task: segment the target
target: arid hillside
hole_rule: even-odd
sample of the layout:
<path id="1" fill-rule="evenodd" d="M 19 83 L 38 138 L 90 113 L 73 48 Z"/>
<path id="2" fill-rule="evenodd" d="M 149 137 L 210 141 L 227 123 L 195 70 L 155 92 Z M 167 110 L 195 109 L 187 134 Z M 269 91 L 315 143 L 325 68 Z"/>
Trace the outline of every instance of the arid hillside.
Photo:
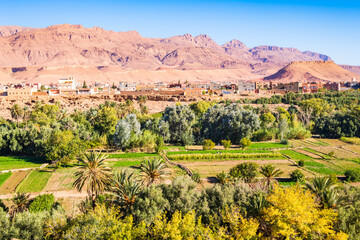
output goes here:
<path id="1" fill-rule="evenodd" d="M 5 26 L 0 28 L 0 82 L 15 82 L 33 81 L 48 82 L 55 81 L 60 77 L 75 76 L 81 81 L 86 80 L 90 82 L 116 82 L 122 79 L 132 81 L 165 81 L 182 80 L 195 81 L 251 79 L 264 77 L 274 73 L 291 62 L 296 61 L 325 61 L 332 60 L 328 56 L 308 51 L 302 52 L 296 49 L 271 46 L 261 46 L 250 48 L 238 40 L 233 40 L 221 46 L 216 43 L 207 35 L 192 36 L 188 34 L 163 39 L 159 38 L 145 38 L 135 31 L 125 32 L 118 32 L 108 31 L 98 27 L 85 28 L 80 25 L 63 24 L 40 29 Z"/>
<path id="2" fill-rule="evenodd" d="M 264 80 L 279 81 L 285 82 L 308 81 L 351 81 L 354 77 L 358 80 L 360 79 L 360 75 L 346 70 L 338 65 L 331 61 L 313 61 L 311 62 L 294 62 L 283 68 L 274 74 L 264 78 Z"/>

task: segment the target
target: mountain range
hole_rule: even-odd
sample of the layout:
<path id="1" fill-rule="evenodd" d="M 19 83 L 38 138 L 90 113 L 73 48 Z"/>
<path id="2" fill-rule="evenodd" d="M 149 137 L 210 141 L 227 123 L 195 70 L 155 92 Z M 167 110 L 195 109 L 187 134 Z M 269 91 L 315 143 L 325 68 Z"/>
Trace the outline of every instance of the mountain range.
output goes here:
<path id="1" fill-rule="evenodd" d="M 195 81 L 253 79 L 262 79 L 276 74 L 279 70 L 293 62 L 331 61 L 330 57 L 326 55 L 309 51 L 302 52 L 294 48 L 289 48 L 273 46 L 258 46 L 250 48 L 240 41 L 234 39 L 223 45 L 219 45 L 207 35 L 192 36 L 188 34 L 166 38 L 150 38 L 142 37 L 137 31 L 121 32 L 108 31 L 98 27 L 85 28 L 80 25 L 63 24 L 42 28 L 31 28 L 15 26 L 0 26 L 0 82 L 24 82 L 55 82 L 58 78 L 70 76 L 91 82 L 116 82 L 121 80 L 132 81 L 173 81 L 182 80 Z M 346 70 L 334 80 L 345 78 L 358 77 L 360 67 L 352 66 L 341 66 Z M 273 80 L 282 80 L 278 77 Z M 323 79 L 320 75 L 319 79 Z"/>

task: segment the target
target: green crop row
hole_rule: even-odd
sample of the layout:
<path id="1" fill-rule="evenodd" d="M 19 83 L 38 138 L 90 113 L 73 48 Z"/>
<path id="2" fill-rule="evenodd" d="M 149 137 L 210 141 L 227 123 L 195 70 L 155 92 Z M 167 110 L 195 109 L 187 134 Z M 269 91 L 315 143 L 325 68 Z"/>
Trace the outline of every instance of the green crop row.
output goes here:
<path id="1" fill-rule="evenodd" d="M 218 159 L 244 159 L 271 158 L 277 158 L 281 159 L 283 158 L 281 154 L 276 152 L 274 153 L 249 153 L 245 154 L 239 153 L 232 153 L 212 154 L 199 154 L 179 155 L 171 155 L 167 157 L 171 160 L 177 161 L 186 160 L 200 160 L 207 159 L 205 160 Z"/>
<path id="2" fill-rule="evenodd" d="M 199 150 L 196 150 L 192 151 L 186 151 L 168 152 L 167 154 L 168 156 L 172 155 L 176 155 L 193 154 L 214 154 L 233 153 L 271 153 L 271 151 L 265 150 L 204 150 L 206 151 Z"/>
<path id="3" fill-rule="evenodd" d="M 158 157 L 159 155 L 155 153 L 122 153 L 118 154 L 109 154 L 109 158 L 112 159 L 118 159 L 135 158 L 152 157 Z"/>

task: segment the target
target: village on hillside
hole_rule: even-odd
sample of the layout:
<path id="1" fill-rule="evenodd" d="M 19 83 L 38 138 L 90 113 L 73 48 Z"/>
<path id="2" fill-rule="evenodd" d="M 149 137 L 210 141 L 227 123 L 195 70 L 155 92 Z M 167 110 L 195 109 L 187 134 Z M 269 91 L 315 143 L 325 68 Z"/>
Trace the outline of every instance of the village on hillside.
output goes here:
<path id="1" fill-rule="evenodd" d="M 204 83 L 189 83 L 186 81 L 182 84 L 180 80 L 178 82 L 168 84 L 164 82 L 148 83 L 142 83 L 121 81 L 117 85 L 111 84 L 96 83 L 91 85 L 87 85 L 86 81 L 79 82 L 73 77 L 59 79 L 57 84 L 53 84 L 43 85 L 39 83 L 10 84 L 6 85 L 0 85 L 0 96 L 4 97 L 11 96 L 53 96 L 86 95 L 94 95 L 98 94 L 105 95 L 157 95 L 180 96 L 185 96 L 196 97 L 204 95 L 224 96 L 229 95 L 254 96 L 264 94 L 285 94 L 289 92 L 300 93 L 313 93 L 329 91 L 339 92 L 353 89 L 356 90 L 360 88 L 360 83 L 355 77 L 351 80 L 339 82 L 323 81 L 313 81 L 295 82 L 251 81 L 241 80 L 229 82 L 223 81 Z"/>

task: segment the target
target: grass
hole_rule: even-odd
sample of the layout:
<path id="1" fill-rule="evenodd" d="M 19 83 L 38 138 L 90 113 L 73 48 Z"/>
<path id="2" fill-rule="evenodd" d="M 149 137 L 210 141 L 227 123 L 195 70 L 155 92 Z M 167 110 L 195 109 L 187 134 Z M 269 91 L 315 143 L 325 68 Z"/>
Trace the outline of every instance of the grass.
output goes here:
<path id="1" fill-rule="evenodd" d="M 308 156 L 298 152 L 296 152 L 292 150 L 280 150 L 280 154 L 281 153 L 291 158 L 291 159 L 300 160 L 311 160 L 312 158 Z"/>
<path id="2" fill-rule="evenodd" d="M 307 148 L 303 148 L 303 150 L 304 150 L 311 153 L 315 154 L 323 158 L 329 159 L 330 157 L 327 155 L 317 151 L 313 149 L 309 148 L 305 147 Z"/>
<path id="3" fill-rule="evenodd" d="M 19 185 L 17 188 L 17 192 L 22 193 L 39 192 L 43 190 L 47 183 L 52 173 L 47 171 L 32 171 Z"/>
<path id="4" fill-rule="evenodd" d="M 31 157 L 10 157 L 0 156 L 0 171 L 4 170 L 19 169 L 29 168 L 33 168 L 41 166 L 44 162 L 43 158 Z"/>
<path id="5" fill-rule="evenodd" d="M 306 169 L 310 170 L 310 171 L 318 173 L 324 175 L 337 174 L 341 174 L 341 172 L 328 168 L 324 167 L 306 167 Z"/>
<path id="6" fill-rule="evenodd" d="M 249 149 L 274 149 L 289 148 L 292 146 L 284 144 L 277 142 L 255 142 L 250 145 Z"/>
<path id="7" fill-rule="evenodd" d="M 160 156 L 156 153 L 123 153 L 121 154 L 109 154 L 109 159 L 118 159 L 135 158 L 152 157 L 156 157 Z"/>
<path id="8" fill-rule="evenodd" d="M 263 150 L 208 150 L 202 151 L 190 150 L 192 151 L 187 151 L 169 152 L 167 154 L 168 156 L 173 155 L 194 154 L 209 154 L 226 153 L 271 153 L 271 151 Z"/>
<path id="9" fill-rule="evenodd" d="M 15 171 L 17 172 L 13 172 L 13 173 L 9 178 L 0 188 L 0 194 L 3 194 L 14 193 L 19 184 L 24 180 L 29 173 L 29 171 Z"/>
<path id="10" fill-rule="evenodd" d="M 138 165 L 142 164 L 141 163 L 141 161 L 120 161 L 116 162 L 113 166 L 114 167 L 128 167 Z"/>
<path id="11" fill-rule="evenodd" d="M 347 143 L 352 144 L 360 145 L 360 138 L 354 137 L 341 137 L 340 140 Z"/>
<path id="12" fill-rule="evenodd" d="M 0 174 L 0 186 L 2 186 L 2 185 L 12 174 L 12 172 L 6 172 L 8 173 L 4 173 Z"/>
<path id="13" fill-rule="evenodd" d="M 308 161 L 304 162 L 305 167 L 306 166 L 315 167 L 324 167 L 325 165 L 321 163 L 319 163 L 315 161 Z"/>

